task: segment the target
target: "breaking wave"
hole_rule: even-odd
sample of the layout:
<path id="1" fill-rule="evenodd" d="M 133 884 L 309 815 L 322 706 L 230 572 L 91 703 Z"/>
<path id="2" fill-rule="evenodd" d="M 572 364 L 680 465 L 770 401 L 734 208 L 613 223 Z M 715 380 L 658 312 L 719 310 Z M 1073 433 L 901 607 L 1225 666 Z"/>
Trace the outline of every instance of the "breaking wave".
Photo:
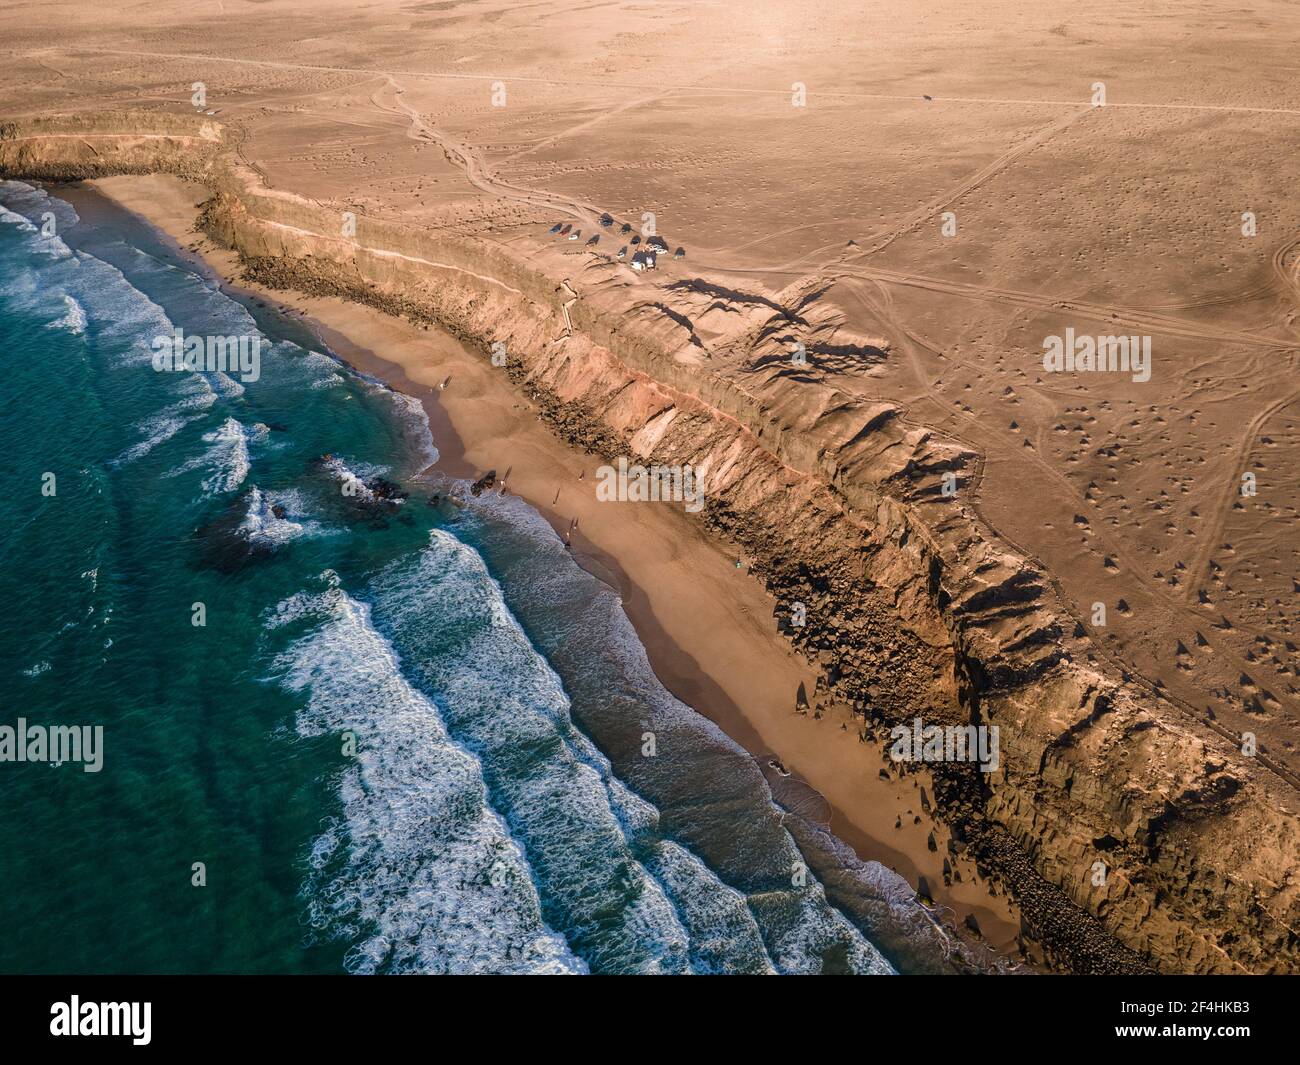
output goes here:
<path id="1" fill-rule="evenodd" d="M 306 890 L 311 926 L 320 934 L 356 938 L 346 960 L 352 972 L 493 973 L 573 973 L 586 968 L 546 924 L 525 857 L 504 823 L 488 803 L 481 765 L 474 755 L 449 738 L 436 706 L 405 681 L 395 649 L 372 626 L 369 607 L 334 587 L 323 592 L 298 594 L 280 603 L 268 626 L 306 628 L 276 660 L 281 684 L 308 697 L 296 723 L 302 737 L 346 733 L 356 737 L 356 750 L 338 776 L 342 812 L 312 844 Z"/>

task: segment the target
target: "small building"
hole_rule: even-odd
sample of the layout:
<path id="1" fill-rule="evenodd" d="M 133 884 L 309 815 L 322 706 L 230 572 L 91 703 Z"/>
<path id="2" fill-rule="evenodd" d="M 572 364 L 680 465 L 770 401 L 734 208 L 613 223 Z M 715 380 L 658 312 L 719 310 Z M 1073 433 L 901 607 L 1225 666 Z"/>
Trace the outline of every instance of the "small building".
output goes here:
<path id="1" fill-rule="evenodd" d="M 612 226 L 613 222 L 612 216 L 607 213 L 603 213 L 599 220 L 601 227 L 608 228 Z"/>
<path id="2" fill-rule="evenodd" d="M 560 235 L 564 235 L 568 234 L 572 227 L 572 224 L 564 224 L 560 231 Z"/>
<path id="3" fill-rule="evenodd" d="M 586 246 L 590 247 L 598 244 L 600 238 L 598 234 L 593 234 L 586 242 Z"/>
<path id="4" fill-rule="evenodd" d="M 631 231 L 631 226 L 627 223 L 623 223 L 620 229 L 620 235 L 628 235 Z"/>
<path id="5" fill-rule="evenodd" d="M 679 246 L 675 251 L 673 255 L 673 259 L 681 259 L 685 257 L 685 253 L 684 248 Z"/>
<path id="6" fill-rule="evenodd" d="M 647 265 L 646 261 L 647 257 L 645 252 L 638 251 L 633 254 L 630 264 L 634 271 L 640 272 L 646 269 Z"/>
<path id="7" fill-rule="evenodd" d="M 648 238 L 646 242 L 648 248 L 653 248 L 657 252 L 668 253 L 669 247 L 665 239 L 657 235 L 653 235 Z"/>
<path id="8" fill-rule="evenodd" d="M 575 241 L 580 238 L 581 234 L 581 229 L 577 229 L 568 235 L 568 239 L 571 241 Z"/>
<path id="9" fill-rule="evenodd" d="M 633 247 L 641 243 L 641 237 L 638 235 L 636 235 L 631 238 L 630 243 Z"/>
<path id="10" fill-rule="evenodd" d="M 617 254 L 617 259 L 622 259 L 626 257 L 627 251 L 628 249 L 626 245 L 623 245 L 619 250 Z"/>
<path id="11" fill-rule="evenodd" d="M 550 228 L 549 232 L 552 234 L 556 234 L 560 232 L 562 228 L 563 224 L 561 223 L 556 223 Z"/>

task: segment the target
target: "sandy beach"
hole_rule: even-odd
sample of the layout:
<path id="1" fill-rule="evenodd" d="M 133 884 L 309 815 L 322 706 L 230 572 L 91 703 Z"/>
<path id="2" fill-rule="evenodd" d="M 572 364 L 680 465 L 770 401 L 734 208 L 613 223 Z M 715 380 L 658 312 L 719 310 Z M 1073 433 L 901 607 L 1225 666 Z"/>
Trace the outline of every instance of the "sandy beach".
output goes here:
<path id="1" fill-rule="evenodd" d="M 238 257 L 194 232 L 194 222 L 207 190 L 164 174 L 97 179 L 92 186 L 173 238 L 181 251 L 197 256 L 232 288 L 296 315 L 347 363 L 420 400 L 427 413 L 444 474 L 472 479 L 490 470 L 545 516 L 561 537 L 578 520 L 571 539 L 574 560 L 618 590 L 657 675 L 675 696 L 712 720 L 762 763 L 774 758 L 820 793 L 830 807 L 829 827 L 863 859 L 879 861 L 915 885 L 924 875 L 936 904 L 951 911 L 950 922 L 974 915 L 988 945 L 1002 952 L 1014 951 L 1020 921 L 1012 902 L 991 892 L 970 861 L 953 861 L 960 880 L 945 888 L 942 872 L 948 830 L 921 807 L 920 788 L 933 792 L 926 772 L 881 777 L 888 761 L 881 743 L 859 737 L 860 724 L 845 707 L 832 707 L 819 718 L 795 710 L 801 684 L 811 693 L 818 670 L 794 652 L 776 627 L 772 599 L 746 570 L 745 561 L 710 541 L 677 503 L 643 506 L 596 501 L 594 474 L 600 460 L 561 443 L 540 421 L 528 399 L 491 363 L 448 334 L 414 325 L 360 304 L 267 289 L 240 281 Z"/>
<path id="2" fill-rule="evenodd" d="M 989 941 L 1014 949 L 1018 929 L 1050 969 L 1078 974 L 1300 972 L 1300 666 L 1296 581 L 1300 208 L 1283 180 L 1300 110 L 1290 52 L 1297 16 L 1290 6 L 1078 10 L 1077 5 L 824 4 L 815 18 L 785 1 L 613 5 L 311 0 L 110 8 L 70 0 L 56 40 L 32 3 L 5 9 L 9 77 L 0 77 L 0 175 L 101 202 L 84 181 L 151 223 L 234 299 L 287 311 L 339 358 L 421 402 L 442 455 L 438 477 L 495 475 L 571 542 L 573 559 L 618 592 L 662 682 L 754 755 L 776 797 L 933 896 L 956 925 L 973 916 Z M 596 503 L 596 470 L 621 454 L 700 475 L 708 505 Z M 931 772 L 897 772 L 880 742 L 915 721 L 1001 740 L 997 770 L 955 750 L 927 755 Z"/>

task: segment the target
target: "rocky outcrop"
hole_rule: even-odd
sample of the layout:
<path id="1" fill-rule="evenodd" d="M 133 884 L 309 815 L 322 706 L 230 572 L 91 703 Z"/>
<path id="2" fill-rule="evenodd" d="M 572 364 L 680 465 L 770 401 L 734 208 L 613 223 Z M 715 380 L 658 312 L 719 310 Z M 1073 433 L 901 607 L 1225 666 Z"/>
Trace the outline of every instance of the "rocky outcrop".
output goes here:
<path id="1" fill-rule="evenodd" d="M 201 180 L 213 191 L 199 223 L 212 238 L 240 251 L 249 277 L 266 285 L 360 300 L 415 321 L 436 323 L 488 351 L 495 341 L 506 344 L 506 372 L 566 439 L 599 455 L 694 467 L 707 496 L 702 521 L 736 545 L 774 596 L 776 616 L 793 642 L 823 669 L 814 699 L 843 701 L 861 716 L 864 733 L 902 721 L 997 726 L 1002 753 L 995 773 L 952 762 L 936 768 L 936 810 L 953 828 L 954 845 L 1016 895 L 1029 933 L 1060 967 L 1079 972 L 1263 972 L 1300 970 L 1300 909 L 1294 867 L 1300 843 L 1292 793 L 1205 721 L 1105 664 L 1037 566 L 986 528 L 945 486 L 978 473 L 978 455 L 905 420 L 899 410 L 837 393 L 824 359 L 886 357 L 884 342 L 849 334 L 807 291 L 778 299 L 748 296 L 706 279 L 659 288 L 647 305 L 624 307 L 598 289 L 571 305 L 572 334 L 565 338 L 559 281 L 482 241 L 359 219 L 353 234 L 338 210 L 267 186 L 234 150 L 236 135 L 203 119 L 98 116 L 0 125 L 0 173 L 15 177 L 66 178 L 162 169 Z M 794 373 L 770 354 L 803 327 L 822 360 Z M 654 306 L 672 300 L 675 314 L 655 314 Z M 709 331 L 717 315 L 738 320 Z M 805 624 L 791 624 L 798 603 Z"/>

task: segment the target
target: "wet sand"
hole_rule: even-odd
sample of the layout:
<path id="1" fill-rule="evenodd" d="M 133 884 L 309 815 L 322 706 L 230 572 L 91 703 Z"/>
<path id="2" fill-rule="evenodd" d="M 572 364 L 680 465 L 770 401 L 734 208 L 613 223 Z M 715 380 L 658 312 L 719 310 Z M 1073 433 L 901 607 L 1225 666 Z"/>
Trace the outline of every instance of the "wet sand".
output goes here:
<path id="1" fill-rule="evenodd" d="M 834 708 L 820 717 L 795 712 L 798 687 L 813 691 L 817 670 L 794 651 L 777 630 L 772 600 L 740 559 L 709 539 L 678 504 L 600 503 L 595 497 L 597 457 L 578 452 L 553 435 L 502 371 L 446 333 L 413 325 L 360 304 L 234 283 L 241 271 L 236 256 L 192 232 L 198 204 L 208 196 L 204 188 L 161 175 L 108 178 L 89 184 L 149 222 L 199 259 L 235 293 L 260 299 L 299 319 L 349 364 L 420 400 L 427 413 L 443 473 L 469 479 L 494 468 L 507 487 L 541 512 L 562 537 L 577 518 L 571 546 L 575 561 L 616 589 L 659 678 L 675 696 L 712 720 L 765 766 L 773 756 L 824 797 L 829 828 L 864 860 L 880 861 L 914 885 L 924 875 L 935 902 L 960 920 L 973 913 L 990 947 L 1013 951 L 1020 918 L 1004 895 L 992 895 L 970 861 L 952 861 L 961 879 L 947 888 L 941 872 L 949 833 L 921 809 L 919 788 L 931 790 L 926 772 L 879 774 L 888 765 L 881 744 L 860 738 L 858 721 L 845 708 Z"/>

